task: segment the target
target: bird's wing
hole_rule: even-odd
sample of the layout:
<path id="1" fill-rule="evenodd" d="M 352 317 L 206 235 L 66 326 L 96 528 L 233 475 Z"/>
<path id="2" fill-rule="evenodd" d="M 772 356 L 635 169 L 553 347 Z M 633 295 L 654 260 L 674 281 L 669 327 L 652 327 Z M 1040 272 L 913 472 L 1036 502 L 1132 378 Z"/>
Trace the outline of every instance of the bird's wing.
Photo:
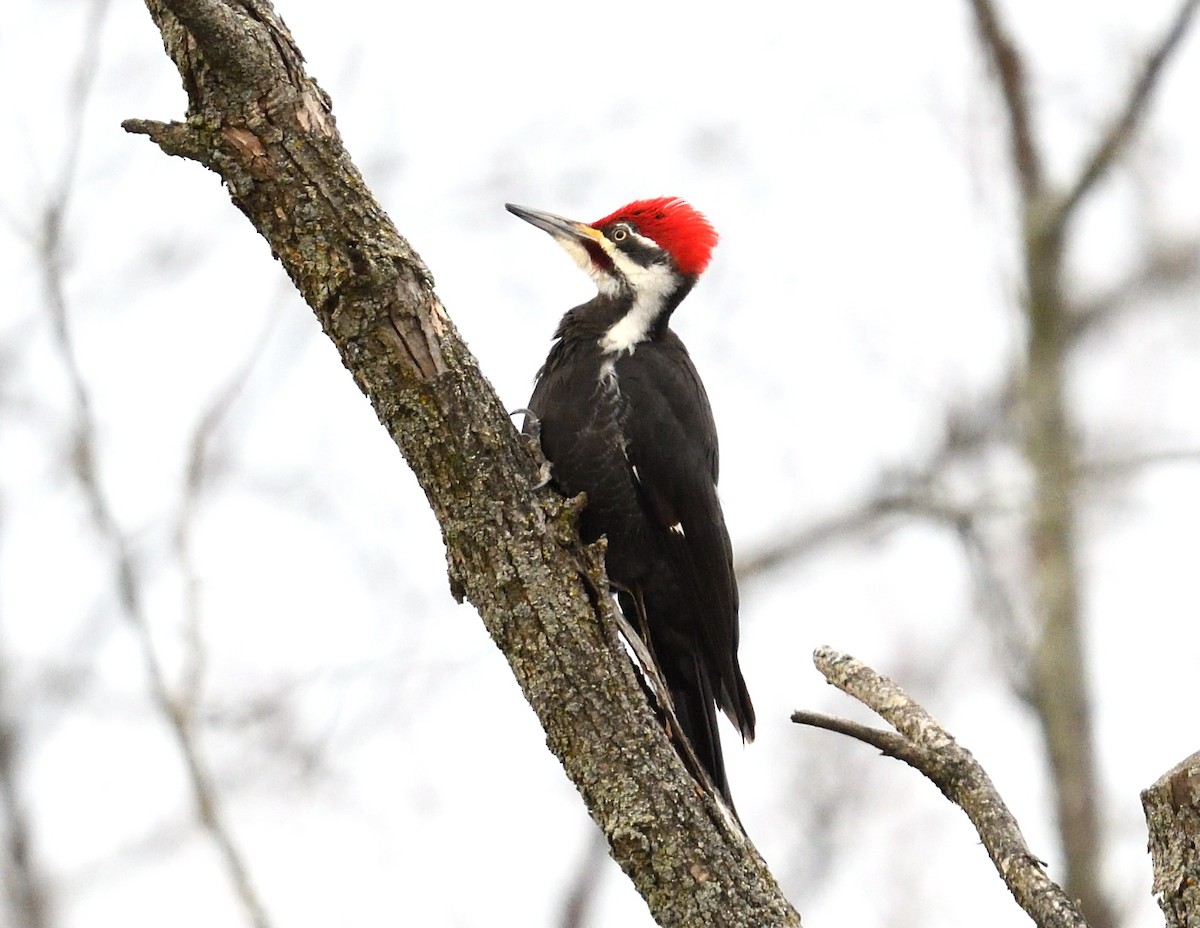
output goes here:
<path id="1" fill-rule="evenodd" d="M 671 562 L 688 597 L 698 630 L 698 641 L 714 679 L 710 681 L 717 701 L 748 739 L 753 737 L 754 714 L 736 659 L 738 640 L 738 596 L 730 542 L 716 488 L 717 444 L 715 427 L 705 391 L 683 345 L 677 339 L 639 347 L 632 363 L 616 365 L 625 411 L 622 427 L 628 442 L 627 453 L 647 516 L 665 539 Z"/>

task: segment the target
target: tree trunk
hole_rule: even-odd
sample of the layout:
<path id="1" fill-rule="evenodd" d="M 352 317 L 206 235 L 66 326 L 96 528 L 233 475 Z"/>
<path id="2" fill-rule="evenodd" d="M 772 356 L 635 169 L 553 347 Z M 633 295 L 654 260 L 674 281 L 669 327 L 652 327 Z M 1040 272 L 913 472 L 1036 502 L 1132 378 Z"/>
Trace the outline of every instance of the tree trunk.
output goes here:
<path id="1" fill-rule="evenodd" d="M 1163 776 L 1141 796 L 1150 836 L 1149 849 L 1152 856 L 1154 877 L 1153 889 L 1164 915 L 1167 928 L 1194 928 L 1200 924 L 1200 751 L 1185 760 Z"/>
<path id="2" fill-rule="evenodd" d="M 524 445 L 442 307 L 425 266 L 369 193 L 337 134 L 328 96 L 309 78 L 291 35 L 266 0 L 146 0 L 190 99 L 186 123 L 127 120 L 126 130 L 147 135 L 167 153 L 198 161 L 222 177 L 235 204 L 267 240 L 416 475 L 443 530 L 452 592 L 473 602 L 547 733 L 547 740 L 607 837 L 611 851 L 663 926 L 780 926 L 800 923 L 752 845 L 712 798 L 699 790 L 656 721 L 619 641 L 599 551 L 580 546 L 572 504 L 537 486 L 538 461 Z"/>

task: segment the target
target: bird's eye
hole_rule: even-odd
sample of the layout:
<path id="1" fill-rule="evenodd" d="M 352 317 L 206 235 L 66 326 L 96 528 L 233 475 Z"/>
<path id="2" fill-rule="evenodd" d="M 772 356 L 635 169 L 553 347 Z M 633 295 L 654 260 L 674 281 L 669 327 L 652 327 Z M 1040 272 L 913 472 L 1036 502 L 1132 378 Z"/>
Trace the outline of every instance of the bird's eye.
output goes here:
<path id="1" fill-rule="evenodd" d="M 611 237 L 614 242 L 623 242 L 628 236 L 628 232 L 626 228 L 622 227 L 617 227 L 612 233 Z"/>

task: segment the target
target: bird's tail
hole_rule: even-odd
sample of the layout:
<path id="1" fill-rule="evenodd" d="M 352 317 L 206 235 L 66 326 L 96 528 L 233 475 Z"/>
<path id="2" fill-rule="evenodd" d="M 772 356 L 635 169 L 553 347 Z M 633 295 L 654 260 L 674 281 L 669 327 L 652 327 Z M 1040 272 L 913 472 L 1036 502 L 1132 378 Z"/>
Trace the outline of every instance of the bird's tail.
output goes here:
<path id="1" fill-rule="evenodd" d="M 684 735 L 688 740 L 697 760 L 706 772 L 728 807 L 736 814 L 726 773 L 719 733 L 716 704 L 705 674 L 697 666 L 695 679 L 682 682 L 667 679 L 677 719 Z"/>

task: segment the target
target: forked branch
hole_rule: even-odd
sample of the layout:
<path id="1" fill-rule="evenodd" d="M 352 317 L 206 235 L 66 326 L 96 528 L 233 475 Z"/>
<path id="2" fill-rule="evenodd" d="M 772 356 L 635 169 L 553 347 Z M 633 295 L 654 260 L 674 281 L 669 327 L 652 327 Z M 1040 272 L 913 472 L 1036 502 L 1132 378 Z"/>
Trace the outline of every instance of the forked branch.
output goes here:
<path id="1" fill-rule="evenodd" d="M 981 765 L 941 725 L 895 683 L 854 658 L 824 647 L 814 653 L 814 663 L 830 683 L 866 705 L 896 729 L 894 733 L 827 716 L 798 712 L 791 717 L 797 723 L 842 733 L 876 747 L 887 755 L 902 760 L 927 777 L 947 797 L 968 815 L 1001 877 L 1020 906 L 1042 928 L 1086 928 L 1086 922 L 1073 901 L 1045 873 L 1042 863 L 1030 850 L 1015 819 Z"/>

